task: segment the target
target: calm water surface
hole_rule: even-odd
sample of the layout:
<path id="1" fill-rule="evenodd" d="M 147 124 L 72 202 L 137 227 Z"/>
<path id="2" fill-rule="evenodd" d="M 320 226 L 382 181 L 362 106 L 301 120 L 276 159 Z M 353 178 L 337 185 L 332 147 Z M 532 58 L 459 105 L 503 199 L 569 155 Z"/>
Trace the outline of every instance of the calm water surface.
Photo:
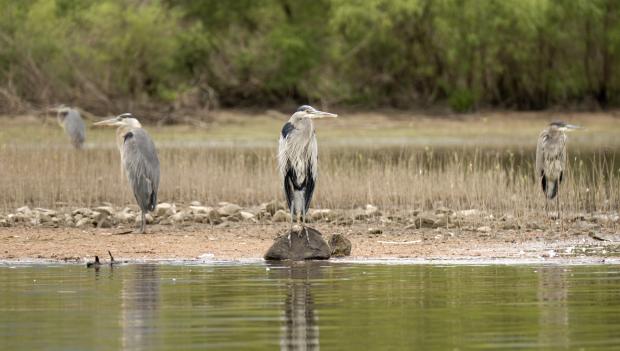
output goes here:
<path id="1" fill-rule="evenodd" d="M 595 350 L 620 348 L 620 265 L 582 266 L 515 266 L 501 265 L 479 266 L 333 264 L 316 262 L 291 265 L 218 265 L 196 266 L 166 265 L 129 265 L 95 270 L 73 265 L 43 266 L 0 266 L 0 350 L 128 350 L 245 349 L 374 350 L 541 349 L 574 349 Z"/>

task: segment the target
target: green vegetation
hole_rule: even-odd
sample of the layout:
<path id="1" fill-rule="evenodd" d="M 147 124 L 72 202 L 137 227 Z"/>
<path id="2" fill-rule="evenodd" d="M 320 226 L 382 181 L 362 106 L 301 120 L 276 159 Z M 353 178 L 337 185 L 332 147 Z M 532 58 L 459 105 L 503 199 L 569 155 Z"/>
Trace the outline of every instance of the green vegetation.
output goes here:
<path id="1" fill-rule="evenodd" d="M 620 3 L 614 0 L 322 0 L 312 1 L 278 0 L 193 1 L 183 0 L 142 1 L 128 0 L 0 0 L 0 109 L 8 113 L 59 102 L 72 103 L 102 114 L 121 109 L 171 111 L 194 110 L 219 106 L 251 106 L 309 102 L 344 106 L 409 108 L 414 107 L 447 106 L 460 113 L 486 106 L 525 109 L 539 109 L 554 106 L 573 108 L 619 106 L 620 86 Z"/>

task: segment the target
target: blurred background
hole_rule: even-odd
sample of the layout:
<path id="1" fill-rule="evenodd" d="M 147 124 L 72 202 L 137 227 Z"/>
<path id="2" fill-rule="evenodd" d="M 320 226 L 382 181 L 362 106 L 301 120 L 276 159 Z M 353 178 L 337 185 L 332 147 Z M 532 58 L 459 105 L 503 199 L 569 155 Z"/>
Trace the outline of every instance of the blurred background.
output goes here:
<path id="1" fill-rule="evenodd" d="M 469 112 L 485 108 L 531 110 L 555 108 L 585 110 L 615 108 L 620 102 L 620 2 L 613 0 L 273 0 L 198 1 L 180 0 L 0 0 L 0 114 L 17 113 L 59 102 L 76 105 L 99 115 L 120 111 L 148 111 L 153 118 L 172 117 L 186 110 L 196 114 L 206 109 L 238 107 L 292 106 L 308 102 L 322 106 L 363 108 L 436 109 L 440 111 Z"/>
<path id="2" fill-rule="evenodd" d="M 274 158 L 281 127 L 298 105 L 307 104 L 339 114 L 341 118 L 316 122 L 320 153 L 320 175 L 313 206 L 317 208 L 353 208 L 370 204 L 393 209 L 433 208 L 441 204 L 456 209 L 476 208 L 524 217 L 543 211 L 544 201 L 533 167 L 536 139 L 549 121 L 560 119 L 587 127 L 569 137 L 569 166 L 563 194 L 568 211 L 616 211 L 620 203 L 620 126 L 616 109 L 620 103 L 620 1 L 612 0 L 206 0 L 0 0 L 0 143 L 0 208 L 12 209 L 25 205 L 54 207 L 88 205 L 110 202 L 119 205 L 135 203 L 121 175 L 113 131 L 91 127 L 101 117 L 131 112 L 143 122 L 158 148 L 162 166 L 161 201 L 187 203 L 196 200 L 211 204 L 226 200 L 249 206 L 283 198 Z M 62 103 L 80 108 L 87 127 L 83 150 L 75 150 L 47 107 Z"/>

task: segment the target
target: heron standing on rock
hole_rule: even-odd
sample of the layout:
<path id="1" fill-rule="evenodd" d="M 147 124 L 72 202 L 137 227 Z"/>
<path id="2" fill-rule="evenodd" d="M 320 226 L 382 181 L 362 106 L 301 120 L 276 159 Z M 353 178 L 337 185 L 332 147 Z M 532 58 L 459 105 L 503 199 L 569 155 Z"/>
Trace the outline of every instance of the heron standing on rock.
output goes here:
<path id="1" fill-rule="evenodd" d="M 279 169 L 283 180 L 284 190 L 287 202 L 291 215 L 291 227 L 294 221 L 305 223 L 305 219 L 315 187 L 318 169 L 318 150 L 313 119 L 338 116 L 335 114 L 319 111 L 307 104 L 299 107 L 282 129 L 279 141 L 278 160 Z"/>
<path id="2" fill-rule="evenodd" d="M 129 113 L 125 113 L 113 118 L 95 123 L 95 125 L 118 127 L 116 133 L 116 140 L 118 148 L 120 152 L 122 168 L 126 174 L 133 192 L 135 198 L 142 212 L 140 233 L 145 233 L 145 216 L 147 211 L 153 211 L 157 204 L 157 195 L 160 177 L 160 166 L 155 146 L 149 135 L 142 127 L 139 121 Z"/>
<path id="3" fill-rule="evenodd" d="M 79 112 L 76 108 L 72 108 L 62 105 L 58 106 L 50 109 L 50 110 L 57 113 L 57 118 L 58 122 L 65 131 L 65 132 L 69 137 L 72 144 L 76 149 L 81 149 L 85 140 L 85 124 Z"/>
<path id="4" fill-rule="evenodd" d="M 536 157 L 536 174 L 546 197 L 545 206 L 546 213 L 548 206 L 548 200 L 556 199 L 557 213 L 557 217 L 560 218 L 560 206 L 558 193 L 560 185 L 563 179 L 567 157 L 566 145 L 567 137 L 566 132 L 580 128 L 579 126 L 568 124 L 561 121 L 551 123 L 540 133 L 537 144 Z"/>

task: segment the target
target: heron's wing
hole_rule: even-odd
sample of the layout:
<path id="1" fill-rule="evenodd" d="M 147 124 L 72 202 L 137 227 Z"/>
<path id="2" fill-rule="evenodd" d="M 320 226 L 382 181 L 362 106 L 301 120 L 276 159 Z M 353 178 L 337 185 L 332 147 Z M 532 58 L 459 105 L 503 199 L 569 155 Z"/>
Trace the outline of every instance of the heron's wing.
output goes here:
<path id="1" fill-rule="evenodd" d="M 278 167 L 282 178 L 286 177 L 287 171 L 287 167 L 289 167 L 290 149 L 289 151 L 288 139 L 291 134 L 295 129 L 292 123 L 288 122 L 283 126 L 279 140 L 278 157 Z"/>
<path id="2" fill-rule="evenodd" d="M 72 108 L 68 113 L 64 121 L 65 131 L 69 136 L 73 145 L 78 148 L 81 147 L 85 139 L 85 125 L 78 111 Z"/>
<path id="3" fill-rule="evenodd" d="M 137 128 L 126 133 L 124 137 L 123 148 L 123 159 L 124 167 L 135 197 L 141 209 L 153 210 L 157 203 L 157 193 L 159 185 L 160 171 L 158 158 L 156 148 L 147 132 L 143 129 Z"/>
<path id="4" fill-rule="evenodd" d="M 536 163 L 535 168 L 537 177 L 541 177 L 544 176 L 544 157 L 546 142 L 549 136 L 547 128 L 540 133 L 537 144 L 536 155 Z"/>
<path id="5" fill-rule="evenodd" d="M 308 211 L 315 187 L 318 173 L 318 148 L 315 134 L 312 134 L 311 141 L 309 146 L 310 150 L 310 154 L 308 155 L 307 166 L 307 173 L 305 183 L 306 183 L 305 198 L 305 202 L 304 204 L 306 213 Z"/>

